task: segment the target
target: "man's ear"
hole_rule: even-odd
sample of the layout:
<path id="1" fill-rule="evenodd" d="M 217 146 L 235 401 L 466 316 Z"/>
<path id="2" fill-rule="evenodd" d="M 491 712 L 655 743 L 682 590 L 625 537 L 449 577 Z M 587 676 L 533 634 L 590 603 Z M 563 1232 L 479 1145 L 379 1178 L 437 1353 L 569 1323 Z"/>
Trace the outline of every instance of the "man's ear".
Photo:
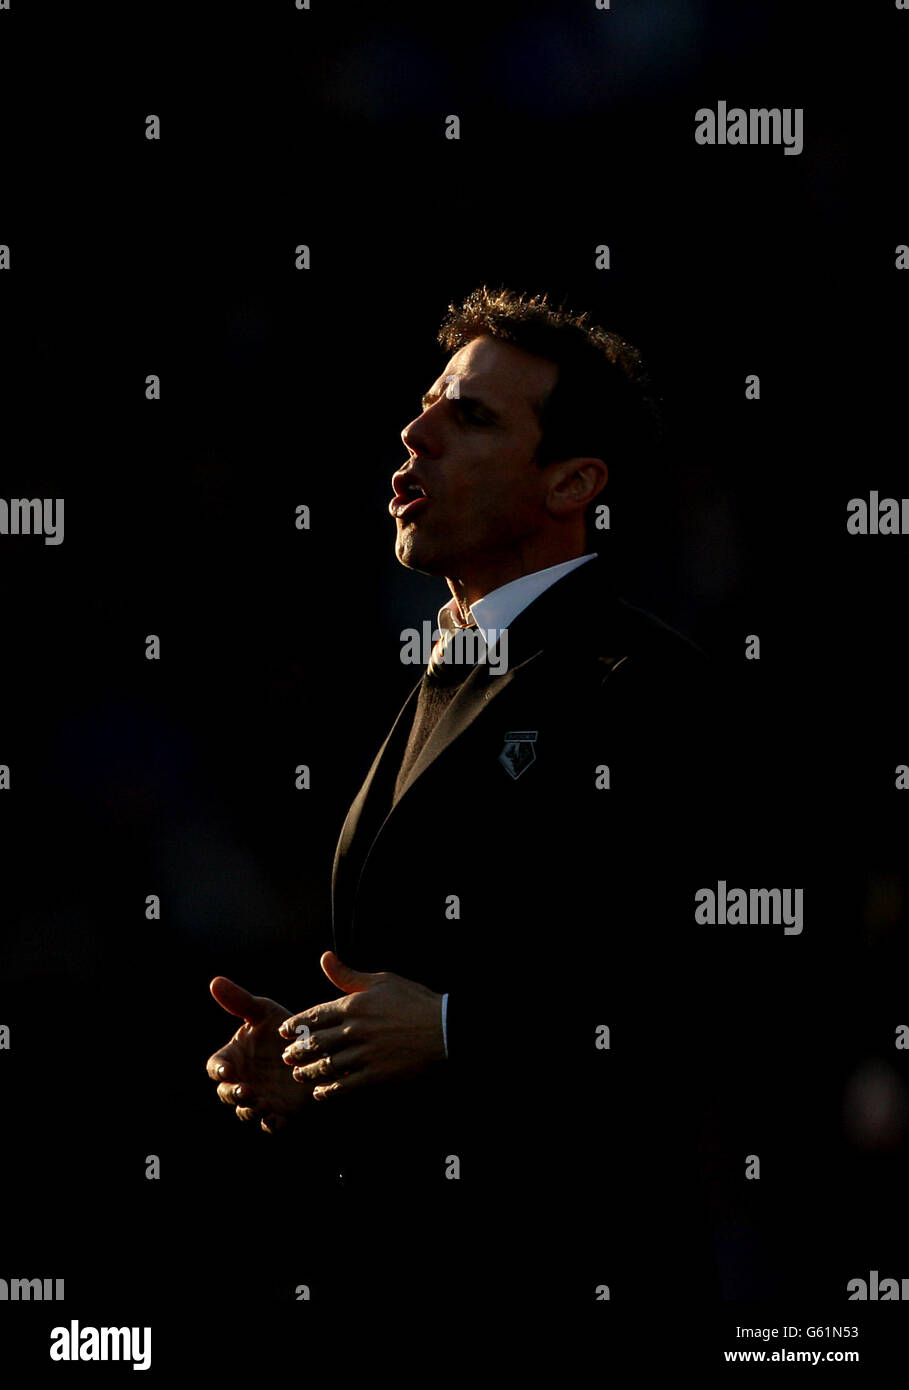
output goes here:
<path id="1" fill-rule="evenodd" d="M 585 512 L 590 503 L 605 487 L 608 477 L 608 469 L 605 462 L 598 458 L 578 457 L 551 464 L 547 468 L 550 484 L 545 501 L 546 510 L 555 519 L 569 518 L 578 513 Z"/>

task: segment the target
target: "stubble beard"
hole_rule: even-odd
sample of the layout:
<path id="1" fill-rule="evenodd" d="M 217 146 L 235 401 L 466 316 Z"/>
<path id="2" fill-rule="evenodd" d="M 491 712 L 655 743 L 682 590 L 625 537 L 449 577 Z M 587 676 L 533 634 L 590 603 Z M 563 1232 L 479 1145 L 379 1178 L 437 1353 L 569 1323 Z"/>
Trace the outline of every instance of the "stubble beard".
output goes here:
<path id="1" fill-rule="evenodd" d="M 430 575 L 443 575 L 447 573 L 442 560 L 427 541 L 422 544 L 419 536 L 412 526 L 402 530 L 396 538 L 395 547 L 396 558 L 404 567 Z"/>

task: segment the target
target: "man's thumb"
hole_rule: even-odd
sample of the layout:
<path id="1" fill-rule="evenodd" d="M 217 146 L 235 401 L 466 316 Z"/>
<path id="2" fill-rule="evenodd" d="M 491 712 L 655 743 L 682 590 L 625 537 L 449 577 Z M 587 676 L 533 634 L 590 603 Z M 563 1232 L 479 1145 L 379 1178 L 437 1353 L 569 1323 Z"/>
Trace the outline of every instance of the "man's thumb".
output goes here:
<path id="1" fill-rule="evenodd" d="M 329 980 L 345 993 L 359 992 L 371 986 L 375 981 L 375 975 L 370 973 L 358 971 L 345 965 L 331 950 L 322 954 L 320 961 L 321 967 Z"/>
<path id="2" fill-rule="evenodd" d="M 210 984 L 210 991 L 216 1002 L 229 1013 L 251 1024 L 261 1021 L 265 1014 L 264 1000 L 250 993 L 226 977 L 214 977 Z"/>

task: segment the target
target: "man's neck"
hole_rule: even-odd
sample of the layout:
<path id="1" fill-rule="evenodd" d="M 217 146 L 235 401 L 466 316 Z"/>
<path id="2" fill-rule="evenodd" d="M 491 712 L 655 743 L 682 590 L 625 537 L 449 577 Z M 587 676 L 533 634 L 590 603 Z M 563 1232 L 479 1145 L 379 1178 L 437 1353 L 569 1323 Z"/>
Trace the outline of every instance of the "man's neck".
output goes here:
<path id="1" fill-rule="evenodd" d="M 562 552 L 511 557 L 507 560 L 478 566 L 468 579 L 446 577 L 446 582 L 460 611 L 462 620 L 465 621 L 473 603 L 509 583 L 553 566 L 580 558 L 589 551 L 583 544 L 576 548 Z"/>

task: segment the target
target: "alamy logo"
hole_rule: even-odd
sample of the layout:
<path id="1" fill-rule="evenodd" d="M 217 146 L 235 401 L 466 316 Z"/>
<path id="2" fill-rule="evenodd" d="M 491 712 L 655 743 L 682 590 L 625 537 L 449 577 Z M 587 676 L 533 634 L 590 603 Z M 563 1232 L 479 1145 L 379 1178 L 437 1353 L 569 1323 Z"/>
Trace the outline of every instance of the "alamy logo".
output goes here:
<path id="1" fill-rule="evenodd" d="M 56 1361 L 133 1361 L 133 1370 L 148 1370 L 151 1364 L 151 1327 L 80 1327 L 79 1322 L 72 1319 L 69 1328 L 58 1326 L 51 1330 L 50 1358 Z"/>
<path id="2" fill-rule="evenodd" d="M 803 889 L 760 888 L 747 890 L 739 888 L 727 889 L 725 881 L 719 881 L 716 889 L 702 888 L 695 893 L 695 901 L 699 904 L 695 912 L 695 921 L 700 924 L 717 925 L 784 925 L 784 935 L 800 935 L 803 928 Z"/>
<path id="3" fill-rule="evenodd" d="M 870 1270 L 868 1281 L 863 1278 L 854 1278 L 847 1283 L 848 1301 L 909 1301 L 909 1278 L 896 1279 L 890 1276 L 880 1280 L 878 1270 Z"/>
<path id="4" fill-rule="evenodd" d="M 846 524 L 847 533 L 855 535 L 888 535 L 909 534 L 909 498 L 898 499 L 886 497 L 881 499 L 876 490 L 870 490 L 868 502 L 861 498 L 852 498 L 847 504 L 848 518 Z"/>
<path id="5" fill-rule="evenodd" d="M 491 675 L 498 677 L 508 672 L 508 628 L 487 628 L 485 635 L 477 626 L 457 629 L 438 657 L 443 664 L 455 666 L 487 664 Z M 427 667 L 436 645 L 443 634 L 440 628 L 434 629 L 428 620 L 422 623 L 422 630 L 412 628 L 403 630 L 400 634 L 402 663 Z"/>
<path id="6" fill-rule="evenodd" d="M 64 1279 L 39 1278 L 29 1279 L 14 1278 L 10 1280 L 0 1279 L 0 1301 L 62 1301 L 64 1297 Z"/>
<path id="7" fill-rule="evenodd" d="M 803 149 L 803 108 L 727 108 L 726 101 L 718 101 L 716 111 L 701 107 L 695 114 L 695 141 L 700 145 L 783 145 L 785 155 L 799 155 Z"/>
<path id="8" fill-rule="evenodd" d="M 60 545 L 64 538 L 64 499 L 24 499 L 14 498 L 7 501 L 0 498 L 0 535 L 43 535 L 45 545 Z"/>

